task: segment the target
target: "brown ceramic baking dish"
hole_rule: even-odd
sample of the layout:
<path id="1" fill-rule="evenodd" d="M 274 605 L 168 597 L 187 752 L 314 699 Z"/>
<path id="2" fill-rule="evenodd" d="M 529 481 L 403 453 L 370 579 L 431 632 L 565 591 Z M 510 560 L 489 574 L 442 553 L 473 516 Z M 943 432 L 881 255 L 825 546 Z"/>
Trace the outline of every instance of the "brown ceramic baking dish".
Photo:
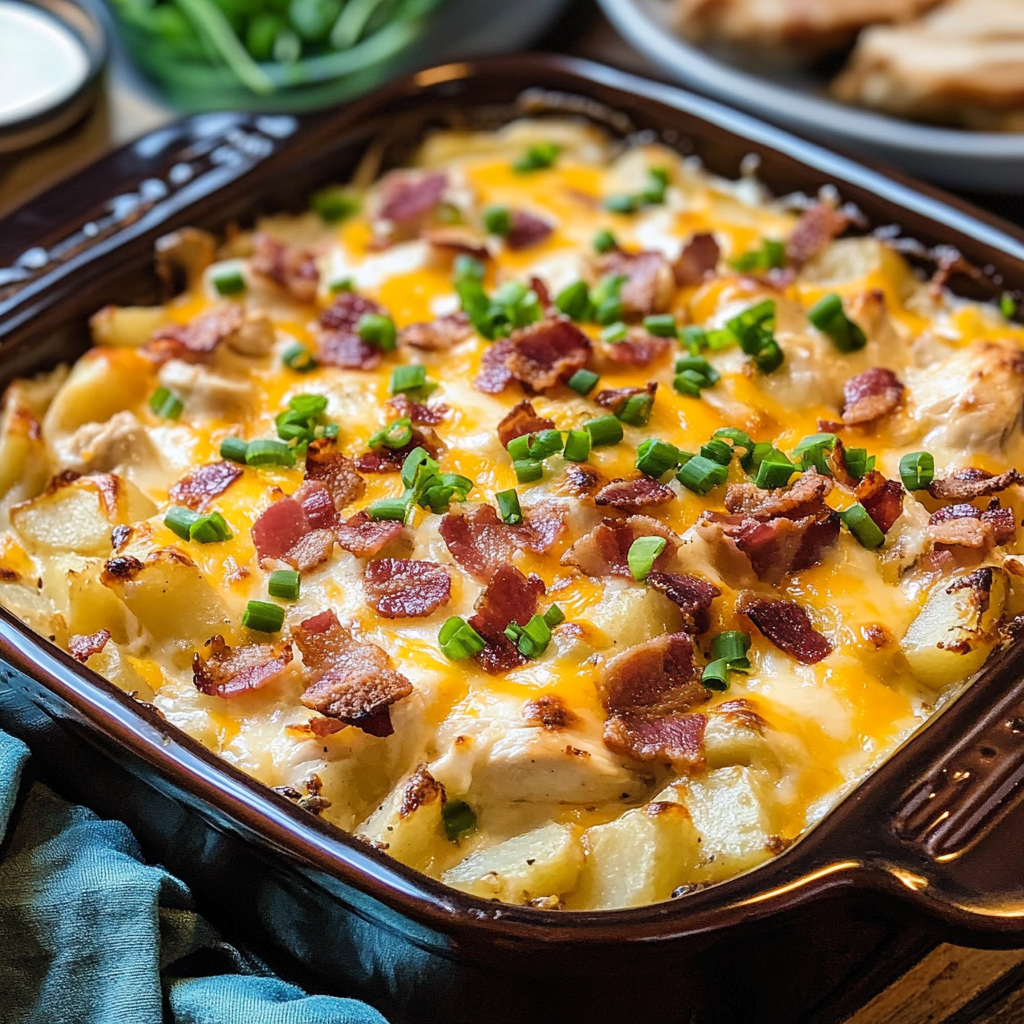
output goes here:
<path id="1" fill-rule="evenodd" d="M 685 1022 L 838 1020 L 925 944 L 905 923 L 965 943 L 1024 946 L 1024 652 L 1017 641 L 995 656 L 979 679 L 787 852 L 757 870 L 668 903 L 621 911 L 569 913 L 508 906 L 475 899 L 421 876 L 304 812 L 242 774 L 0 610 L 0 726 L 28 739 L 47 778 L 69 795 L 130 824 L 151 856 L 188 880 L 205 909 L 235 935 L 302 962 L 311 984 L 364 996 L 397 1021 L 610 1021 L 648 1019 Z M 700 157 L 711 170 L 735 178 L 756 154 L 759 175 L 776 194 L 833 186 L 863 211 L 868 227 L 908 240 L 919 258 L 948 257 L 953 246 L 980 271 L 952 282 L 980 297 L 1024 286 L 1024 234 L 941 194 L 862 166 L 708 101 L 587 63 L 555 57 L 530 56 L 450 65 L 421 73 L 342 111 L 301 119 L 284 116 L 205 115 L 180 122 L 108 157 L 0 222 L 0 382 L 76 357 L 87 346 L 86 317 L 106 302 L 155 302 L 160 290 L 150 259 L 154 238 L 185 223 L 216 229 L 269 209 L 298 209 L 318 183 L 345 178 L 371 143 L 384 143 L 385 162 L 400 162 L 425 128 L 442 123 L 495 128 L 519 113 L 572 112 L 624 136 L 645 131 Z"/>

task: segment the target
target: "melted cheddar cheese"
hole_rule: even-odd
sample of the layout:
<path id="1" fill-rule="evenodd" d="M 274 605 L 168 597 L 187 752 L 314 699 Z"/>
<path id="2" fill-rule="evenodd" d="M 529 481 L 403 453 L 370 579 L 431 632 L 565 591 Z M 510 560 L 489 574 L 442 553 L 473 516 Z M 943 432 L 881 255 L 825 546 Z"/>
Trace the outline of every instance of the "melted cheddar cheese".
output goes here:
<path id="1" fill-rule="evenodd" d="M 658 253 L 669 268 L 695 234 L 713 234 L 720 258 L 702 279 L 682 281 L 654 311 L 714 333 L 756 303 L 771 300 L 782 365 L 763 373 L 736 342 L 700 351 L 720 377 L 696 397 L 673 390 L 673 361 L 688 353 L 675 338 L 646 366 L 611 359 L 597 323 L 582 319 L 601 381 L 587 398 L 560 384 L 534 394 L 514 380 L 496 394 L 474 384 L 492 344 L 470 326 L 451 348 L 424 351 L 402 341 L 402 331 L 458 312 L 451 254 L 419 229 L 403 233 L 379 217 L 387 179 L 359 192 L 360 212 L 332 224 L 313 213 L 264 218 L 256 229 L 314 264 L 317 294 L 301 301 L 254 264 L 252 235 L 236 235 L 217 250 L 199 233 L 178 239 L 177 256 L 190 275 L 187 290 L 160 308 L 107 308 L 92 320 L 96 344 L 72 367 L 8 388 L 0 444 L 0 602 L 231 763 L 410 865 L 480 897 L 569 909 L 614 908 L 667 899 L 678 887 L 728 878 L 783 850 L 898 746 L 979 667 L 1020 602 L 1018 541 L 977 525 L 978 544 L 937 542 L 930 516 L 953 502 L 908 492 L 880 547 L 865 547 L 846 525 L 807 565 L 766 583 L 707 522 L 725 511 L 726 484 L 699 495 L 665 473 L 671 500 L 643 510 L 679 539 L 668 570 L 714 585 L 708 628 L 697 631 L 665 594 L 627 575 L 584 575 L 565 553 L 604 519 L 626 517 L 572 487 L 564 457 L 546 458 L 540 479 L 521 484 L 495 427 L 525 397 L 564 434 L 609 411 L 592 400 L 601 389 L 658 386 L 648 422 L 624 425 L 622 442 L 593 448 L 586 464 L 602 482 L 638 478 L 637 448 L 652 436 L 694 454 L 721 428 L 735 428 L 788 454 L 807 436 L 827 431 L 874 457 L 875 473 L 899 482 L 901 456 L 923 450 L 934 456 L 936 479 L 998 474 L 1022 461 L 1023 333 L 993 308 L 959 300 L 919 279 L 895 251 L 872 237 L 827 238 L 803 264 L 740 272 L 733 263 L 771 240 L 786 242 L 802 219 L 798 204 L 771 199 L 754 180 L 722 182 L 660 145 L 615 146 L 597 131 L 574 123 L 523 121 L 491 134 L 437 133 L 418 151 L 417 170 L 446 174 L 443 202 L 428 214 L 434 227 L 459 225 L 487 255 L 483 287 L 490 296 L 505 283 L 539 281 L 553 298 L 574 282 L 600 283 L 593 239 L 608 230 L 623 253 Z M 301 700 L 311 672 L 298 651 L 264 684 L 220 695 L 199 689 L 194 659 L 208 659 L 215 634 L 237 652 L 276 639 L 241 625 L 249 601 L 268 601 L 268 574 L 287 562 L 260 556 L 251 529 L 268 508 L 303 485 L 303 464 L 245 466 L 202 510 L 221 514 L 231 537 L 210 543 L 184 540 L 165 523 L 175 482 L 219 459 L 225 438 L 277 439 L 275 419 L 296 395 L 323 395 L 341 454 L 356 460 L 396 414 L 388 408 L 390 374 L 403 364 L 422 364 L 436 388 L 423 402 L 448 409 L 438 426 L 440 470 L 473 482 L 464 507 L 454 495 L 447 514 L 412 505 L 398 546 L 361 559 L 338 545 L 303 573 L 297 600 L 278 600 L 284 621 L 276 649 L 313 617 L 331 609 L 349 637 L 384 651 L 412 689 L 388 708 L 393 734 L 379 736 L 311 711 Z M 437 634 L 452 615 L 470 619 L 486 583 L 466 572 L 439 532 L 440 522 L 515 487 L 525 515 L 556 508 L 565 528 L 544 551 L 516 550 L 511 564 L 544 582 L 541 612 L 556 603 L 566 617 L 543 652 L 499 673 L 445 655 Z M 727 691 L 707 689 L 684 713 L 701 718 L 701 739 L 689 761 L 606 742 L 612 708 L 604 681 L 611 658 L 669 635 L 685 635 L 694 648 L 691 687 L 698 686 L 715 636 L 729 630 L 750 635 L 749 671 L 729 671 Z M 400 343 L 370 370 L 322 364 L 302 373 L 281 358 L 297 344 L 317 353 L 323 331 L 316 321 L 339 297 L 331 284 L 341 280 L 392 318 Z M 368 601 L 363 579 L 368 562 L 384 555 L 445 566 L 451 597 L 426 615 L 384 618 Z M 258 336 L 245 345 L 221 342 L 204 354 L 157 358 L 151 340 L 227 304 L 240 304 Z M 789 602 L 828 645 L 827 657 L 799 660 L 763 634 L 744 611 L 752 600 Z M 845 383 L 881 365 L 905 387 L 895 407 L 861 424 L 843 424 Z M 534 214 L 552 229 L 536 243 L 516 249 L 482 227 L 484 212 L 493 206 Z M 844 352 L 808 321 L 807 310 L 832 293 L 864 334 L 864 346 Z M 364 472 L 365 490 L 338 513 L 344 519 L 404 494 L 399 472 Z M 610 212 L 607 197 L 643 194 L 654 168 L 667 188 L 629 213 Z M 834 481 L 824 515 L 856 505 L 855 480 Z M 559 147 L 551 165 L 516 171 L 516 159 L 548 142 Z M 177 419 L 158 416 L 149 399 L 161 386 L 182 404 Z M 728 467 L 729 488 L 751 481 L 736 451 Z M 1013 484 L 997 497 L 1019 522 L 1022 510 Z M 222 298 L 215 282 L 239 274 L 245 290 Z M 560 713 L 539 721 L 537 701 Z M 978 525 L 990 495 L 974 500 Z"/>

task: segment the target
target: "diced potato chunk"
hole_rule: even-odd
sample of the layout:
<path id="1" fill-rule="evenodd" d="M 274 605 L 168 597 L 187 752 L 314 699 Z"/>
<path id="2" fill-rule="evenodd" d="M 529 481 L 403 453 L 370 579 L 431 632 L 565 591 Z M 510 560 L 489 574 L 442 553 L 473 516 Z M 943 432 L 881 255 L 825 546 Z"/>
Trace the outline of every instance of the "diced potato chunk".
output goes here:
<path id="1" fill-rule="evenodd" d="M 130 617 L 127 607 L 113 591 L 101 583 L 98 575 L 103 563 L 94 563 L 83 569 L 66 571 L 66 588 L 68 600 L 66 615 L 69 634 L 92 634 L 104 628 L 110 630 L 114 643 L 127 643 L 131 631 Z"/>
<path id="2" fill-rule="evenodd" d="M 556 822 L 472 854 L 459 864 L 445 872 L 441 879 L 448 885 L 477 896 L 517 904 L 536 898 L 562 895 L 574 887 L 584 863 L 584 852 L 576 830 Z"/>
<path id="3" fill-rule="evenodd" d="M 40 424 L 35 413 L 25 399 L 25 386 L 19 382 L 11 386 L 7 391 L 0 430 L 0 496 L 6 495 L 13 488 L 18 487 L 15 497 L 28 498 L 37 494 L 44 488 L 49 472 L 48 458 Z"/>
<path id="4" fill-rule="evenodd" d="M 64 434 L 72 432 L 85 423 L 106 421 L 116 412 L 135 407 L 147 393 L 151 366 L 145 358 L 133 350 L 121 349 L 94 349 L 84 355 L 77 363 L 50 405 L 43 423 L 44 433 L 51 443 Z"/>
<path id="5" fill-rule="evenodd" d="M 685 806 L 674 802 L 657 802 L 627 812 L 614 821 L 588 829 L 583 835 L 588 857 L 574 896 L 589 909 L 608 909 L 643 905 L 668 899 L 675 888 L 695 877 L 700 856 L 700 837 Z"/>
<path id="6" fill-rule="evenodd" d="M 601 630 L 622 649 L 638 644 L 664 633 L 679 630 L 681 623 L 678 608 L 662 594 L 652 588 L 607 589 L 604 598 L 590 611 L 589 620 Z"/>
<path id="7" fill-rule="evenodd" d="M 726 702 L 709 710 L 704 736 L 704 748 L 707 767 L 711 770 L 736 764 L 762 766 L 776 762 L 770 744 L 763 735 L 767 725 L 745 699 Z"/>
<path id="8" fill-rule="evenodd" d="M 951 581 L 938 584 L 908 629 L 901 646 L 912 673 L 920 681 L 933 689 L 941 691 L 961 682 L 980 669 L 998 638 L 996 630 L 1005 605 L 1008 586 L 1005 570 L 997 567 L 982 567 Z"/>
<path id="9" fill-rule="evenodd" d="M 431 775 L 425 766 L 421 766 L 398 784 L 384 802 L 370 817 L 358 831 L 365 838 L 385 846 L 389 855 L 402 863 L 421 870 L 428 870 L 444 847 L 449 845 L 443 829 L 442 812 L 445 799 L 444 788 Z"/>
<path id="10" fill-rule="evenodd" d="M 86 665 L 121 689 L 129 693 L 134 692 L 139 699 L 150 702 L 154 695 L 153 689 L 136 670 L 129 660 L 113 641 L 108 641 L 100 652 L 89 656 Z"/>
<path id="11" fill-rule="evenodd" d="M 138 348 L 148 343 L 154 332 L 166 319 L 166 313 L 163 307 L 147 307 L 127 306 L 123 307 L 108 305 L 97 312 L 90 318 L 89 325 L 95 345 L 129 348 Z"/>

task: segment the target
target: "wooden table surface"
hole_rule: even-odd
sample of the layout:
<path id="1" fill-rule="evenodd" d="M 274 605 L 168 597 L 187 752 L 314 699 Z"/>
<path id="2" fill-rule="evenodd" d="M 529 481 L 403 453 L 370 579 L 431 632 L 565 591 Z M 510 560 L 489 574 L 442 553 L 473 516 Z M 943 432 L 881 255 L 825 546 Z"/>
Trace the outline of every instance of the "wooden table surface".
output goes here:
<path id="1" fill-rule="evenodd" d="M 944 944 L 933 949 L 891 986 L 847 1018 L 848 1024 L 1021 1024 L 1024 1020 L 1024 951 L 984 951 Z M 108 150 L 168 123 L 177 116 L 135 73 L 120 54 L 115 54 L 102 98 L 86 121 L 54 141 L 22 154 L 0 155 L 0 216 L 84 166 Z M 616 35 L 588 0 L 575 0 L 538 48 L 574 53 L 647 76 L 654 74 L 644 58 Z M 1003 215 L 1024 221 L 1024 209 L 1019 200 L 984 196 L 981 202 Z"/>

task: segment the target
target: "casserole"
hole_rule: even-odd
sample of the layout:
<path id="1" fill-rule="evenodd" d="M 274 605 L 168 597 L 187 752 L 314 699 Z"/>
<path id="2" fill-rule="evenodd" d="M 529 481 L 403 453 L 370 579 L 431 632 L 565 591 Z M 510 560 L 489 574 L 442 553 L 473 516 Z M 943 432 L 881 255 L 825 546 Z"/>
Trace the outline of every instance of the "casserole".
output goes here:
<path id="1" fill-rule="evenodd" d="M 227 917 L 260 927 L 323 976 L 355 982 L 387 1011 L 411 1019 L 555 1019 L 570 1014 L 610 1020 L 653 1011 L 668 1019 L 729 1020 L 753 1004 L 766 1019 L 788 1020 L 811 1014 L 822 988 L 800 983 L 803 972 L 849 985 L 869 961 L 910 946 L 892 933 L 892 918 L 910 912 L 942 922 L 950 935 L 1004 945 L 1020 941 L 1021 907 L 1014 897 L 1016 863 L 1005 855 L 1016 838 L 1021 725 L 1012 648 L 996 658 L 974 685 L 788 852 L 763 868 L 677 902 L 613 913 L 568 915 L 501 906 L 460 896 L 323 827 L 214 761 L 194 744 L 4 616 L 2 653 L 12 669 L 4 696 L 6 726 L 28 734 L 54 719 L 117 755 L 165 796 L 152 803 L 139 783 L 64 776 L 72 791 L 85 782 L 103 810 L 124 817 L 162 859 L 204 893 L 228 886 Z M 62 206 L 70 192 L 44 197 L 2 224 L 7 267 L 0 272 L 4 340 L 10 377 L 46 366 L 84 346 L 74 327 L 105 301 L 155 301 L 158 282 L 137 275 L 156 235 L 189 222 L 212 227 L 263 208 L 294 204 L 387 128 L 401 139 L 452 108 L 485 124 L 502 123 L 523 89 L 525 109 L 581 112 L 621 133 L 648 127 L 692 146 L 715 172 L 734 177 L 751 148 L 760 154 L 762 179 L 776 193 L 833 183 L 877 225 L 899 217 L 905 232 L 926 245 L 953 244 L 989 273 L 967 283 L 977 296 L 996 293 L 1020 279 L 1022 240 L 991 220 L 777 133 L 715 105 L 594 67 L 553 59 L 530 58 L 434 69 L 346 112 L 299 123 L 287 118 L 200 118 L 142 141 L 134 155 L 143 165 L 131 189 L 107 203 L 101 169 L 86 171 L 74 191 L 78 212 Z M 715 965 L 740 955 L 751 984 L 740 987 Z M 246 836 L 274 868 L 252 874 L 249 849 L 224 836 Z M 68 752 L 56 741 L 42 744 L 57 766 Z M 811 897 L 840 896 L 817 909 Z"/>

